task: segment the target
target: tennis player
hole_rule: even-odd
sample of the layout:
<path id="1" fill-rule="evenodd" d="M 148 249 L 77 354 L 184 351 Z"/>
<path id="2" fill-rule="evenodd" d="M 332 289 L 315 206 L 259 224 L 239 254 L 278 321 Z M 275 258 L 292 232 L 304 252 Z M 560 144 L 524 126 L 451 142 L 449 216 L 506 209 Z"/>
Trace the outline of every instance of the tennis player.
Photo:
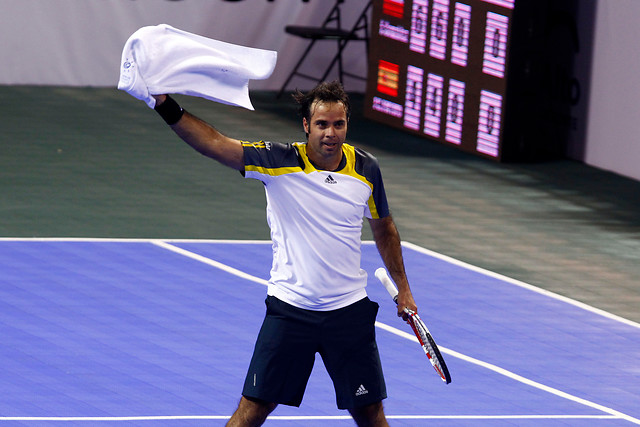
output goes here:
<path id="1" fill-rule="evenodd" d="M 307 141 L 290 143 L 270 142 L 246 142 L 228 137 L 181 108 L 170 96 L 156 95 L 156 110 L 178 135 L 198 152 L 264 183 L 267 200 L 267 216 L 273 243 L 273 260 L 266 301 L 266 315 L 257 339 L 238 408 L 229 421 L 228 426 L 260 426 L 279 403 L 299 407 L 318 352 L 334 384 L 338 409 L 347 409 L 359 426 L 387 426 L 382 403 L 387 395 L 375 335 L 375 320 L 379 305 L 368 298 L 365 290 L 367 275 L 360 267 L 362 218 L 367 217 L 377 246 L 385 265 L 398 287 L 398 316 L 404 316 L 403 309 L 417 310 L 405 273 L 399 234 L 389 211 L 378 162 L 372 155 L 345 142 L 351 109 L 348 97 L 338 82 L 321 84 L 307 93 L 296 92 L 293 97 L 298 102 Z"/>

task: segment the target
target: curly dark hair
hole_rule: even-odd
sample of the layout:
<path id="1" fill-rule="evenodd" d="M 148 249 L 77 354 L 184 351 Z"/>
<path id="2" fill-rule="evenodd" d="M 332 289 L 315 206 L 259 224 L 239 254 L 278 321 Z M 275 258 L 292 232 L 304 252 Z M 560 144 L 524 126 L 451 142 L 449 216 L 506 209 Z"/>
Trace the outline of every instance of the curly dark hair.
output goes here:
<path id="1" fill-rule="evenodd" d="M 321 83 L 307 93 L 304 93 L 297 89 L 292 95 L 295 101 L 299 104 L 298 113 L 303 117 L 310 121 L 311 117 L 311 106 L 315 101 L 324 102 L 340 102 L 344 105 L 347 117 L 347 121 L 350 117 L 351 113 L 351 107 L 349 98 L 342 85 L 339 81 L 335 81 L 331 82 L 325 82 Z"/>

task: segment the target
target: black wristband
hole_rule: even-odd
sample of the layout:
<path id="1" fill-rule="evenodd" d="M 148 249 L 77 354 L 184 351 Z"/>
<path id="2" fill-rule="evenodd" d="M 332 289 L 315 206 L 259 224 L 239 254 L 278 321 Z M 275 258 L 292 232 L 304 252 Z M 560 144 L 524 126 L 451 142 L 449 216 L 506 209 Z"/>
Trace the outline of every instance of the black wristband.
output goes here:
<path id="1" fill-rule="evenodd" d="M 154 109 L 162 118 L 168 125 L 172 125 L 176 123 L 180 120 L 184 113 L 184 111 L 174 99 L 167 95 L 165 101 L 160 105 L 156 105 Z"/>

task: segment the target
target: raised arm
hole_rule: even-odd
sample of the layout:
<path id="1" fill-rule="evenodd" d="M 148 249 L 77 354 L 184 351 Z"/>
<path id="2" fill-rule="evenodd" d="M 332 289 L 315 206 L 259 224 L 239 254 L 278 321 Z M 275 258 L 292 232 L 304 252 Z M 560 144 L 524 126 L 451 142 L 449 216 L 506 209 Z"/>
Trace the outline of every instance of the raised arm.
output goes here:
<path id="1" fill-rule="evenodd" d="M 236 170 L 244 171 L 244 158 L 242 145 L 241 141 L 226 136 L 207 123 L 186 111 L 181 111 L 180 107 L 171 99 L 164 95 L 154 95 L 156 102 L 156 109 L 177 135 L 198 152 Z"/>
<path id="2" fill-rule="evenodd" d="M 405 307 L 409 309 L 417 312 L 417 307 L 415 302 L 406 276 L 403 259 L 400 236 L 391 215 L 380 219 L 369 219 L 369 221 L 377 248 L 387 269 L 397 286 L 399 292 L 397 301 L 398 315 L 407 321 L 407 316 L 403 311 Z"/>

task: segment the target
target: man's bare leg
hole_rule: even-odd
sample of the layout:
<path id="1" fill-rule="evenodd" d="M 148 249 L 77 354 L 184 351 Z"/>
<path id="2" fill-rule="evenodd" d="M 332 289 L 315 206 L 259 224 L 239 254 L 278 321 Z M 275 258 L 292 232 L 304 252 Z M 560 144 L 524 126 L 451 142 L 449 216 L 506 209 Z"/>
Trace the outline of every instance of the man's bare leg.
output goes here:
<path id="1" fill-rule="evenodd" d="M 254 427 L 261 426 L 265 421 L 267 417 L 277 406 L 277 404 L 254 399 L 248 399 L 243 396 L 240 401 L 237 409 L 230 419 L 227 424 L 228 427 Z"/>
<path id="2" fill-rule="evenodd" d="M 378 402 L 373 404 L 358 408 L 353 409 L 349 411 L 357 425 L 360 427 L 388 427 L 388 423 L 384 414 L 382 402 Z"/>

